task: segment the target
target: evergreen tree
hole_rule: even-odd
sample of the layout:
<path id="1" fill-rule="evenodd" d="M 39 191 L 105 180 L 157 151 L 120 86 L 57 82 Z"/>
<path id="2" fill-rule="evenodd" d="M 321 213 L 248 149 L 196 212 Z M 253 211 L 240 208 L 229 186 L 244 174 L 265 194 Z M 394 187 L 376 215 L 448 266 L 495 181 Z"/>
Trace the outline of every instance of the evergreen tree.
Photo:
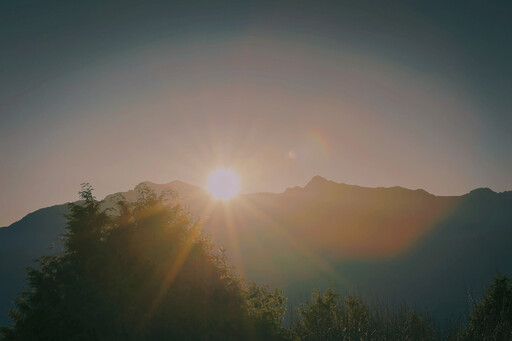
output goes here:
<path id="1" fill-rule="evenodd" d="M 468 320 L 468 324 L 461 337 L 462 340 L 500 340 L 507 341 L 512 340 L 512 279 L 502 274 L 497 274 L 493 282 L 489 287 L 481 300 L 476 304 L 471 313 Z"/>
<path id="2" fill-rule="evenodd" d="M 162 196 L 158 196 L 146 186 L 137 187 L 138 199 L 134 204 L 121 199 L 116 214 L 110 215 L 101 210 L 101 203 L 94 198 L 90 185 L 85 184 L 80 193 L 81 203 L 70 204 L 64 253 L 40 259 L 40 269 L 28 269 L 28 290 L 20 294 L 10 315 L 13 321 L 12 327 L 2 329 L 5 340 L 110 340 L 114 339 L 133 340 L 150 340 L 173 339 L 179 340 L 280 339 L 289 336 L 281 326 L 285 301 L 281 293 L 251 284 L 247 286 L 244 281 L 231 270 L 223 252 L 216 251 L 212 243 L 204 237 L 198 226 L 180 206 L 167 206 Z"/>

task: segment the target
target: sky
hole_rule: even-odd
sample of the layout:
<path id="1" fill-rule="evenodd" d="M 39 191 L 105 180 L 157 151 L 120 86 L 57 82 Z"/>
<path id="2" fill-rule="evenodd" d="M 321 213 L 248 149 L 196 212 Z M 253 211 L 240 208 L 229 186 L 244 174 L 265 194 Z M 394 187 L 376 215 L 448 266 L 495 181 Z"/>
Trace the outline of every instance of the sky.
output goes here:
<path id="1" fill-rule="evenodd" d="M 0 226 L 8 225 L 39 208 L 76 200 L 81 182 L 91 182 L 98 197 L 132 188 L 143 180 L 163 184 L 177 179 L 204 188 L 209 174 L 218 167 L 231 168 L 240 175 L 242 192 L 280 192 L 289 187 L 303 186 L 316 174 L 333 181 L 372 187 L 402 186 L 413 189 L 422 188 L 436 195 L 460 195 L 479 187 L 488 187 L 498 192 L 512 190 L 512 1 L 410 1 L 406 2 L 360 1 L 100 1 L 19 1 L 0 3 Z"/>

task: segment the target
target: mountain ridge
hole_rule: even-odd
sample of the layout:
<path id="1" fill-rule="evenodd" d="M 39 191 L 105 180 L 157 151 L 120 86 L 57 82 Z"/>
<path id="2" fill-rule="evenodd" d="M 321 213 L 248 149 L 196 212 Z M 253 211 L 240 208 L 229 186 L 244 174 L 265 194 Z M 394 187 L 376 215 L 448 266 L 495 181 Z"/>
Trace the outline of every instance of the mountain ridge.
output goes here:
<path id="1" fill-rule="evenodd" d="M 315 175 L 303 186 L 296 186 L 287 188 L 281 192 L 259 192 L 243 193 L 238 195 L 280 194 L 281 194 L 291 191 L 316 187 L 320 184 L 322 186 L 327 184 L 344 186 L 348 188 L 384 190 L 392 190 L 394 189 L 417 192 L 423 192 L 430 195 L 438 197 L 448 197 L 446 198 L 460 197 L 472 195 L 482 195 L 482 193 L 510 195 L 512 197 L 512 190 L 507 191 L 497 192 L 487 187 L 481 187 L 473 189 L 466 193 L 459 195 L 435 195 L 421 188 L 415 189 L 399 186 L 383 187 L 385 186 L 370 187 L 336 182 L 332 180 L 328 180 L 324 177 L 319 175 Z M 161 184 L 146 180 L 139 183 L 130 190 L 117 192 L 111 194 L 107 194 L 102 200 L 103 202 L 121 194 L 131 197 L 135 194 L 135 189 L 139 186 L 145 184 L 154 189 L 169 188 L 173 188 L 180 187 L 206 194 L 207 191 L 198 186 L 187 183 L 181 180 L 173 180 L 169 182 Z M 37 209 L 29 213 L 10 224 L 5 226 L 1 226 L 0 229 L 9 228 L 26 218 L 41 210 L 48 209 L 59 206 L 67 205 L 67 201 L 66 203 L 57 204 Z"/>

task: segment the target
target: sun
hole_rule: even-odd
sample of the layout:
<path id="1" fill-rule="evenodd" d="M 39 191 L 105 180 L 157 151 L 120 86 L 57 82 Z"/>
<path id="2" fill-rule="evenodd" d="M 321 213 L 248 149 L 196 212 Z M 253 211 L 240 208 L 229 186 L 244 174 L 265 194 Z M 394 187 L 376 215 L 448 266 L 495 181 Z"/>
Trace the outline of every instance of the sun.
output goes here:
<path id="1" fill-rule="evenodd" d="M 229 169 L 218 169 L 213 172 L 210 175 L 207 182 L 207 189 L 214 198 L 224 200 L 228 200 L 235 196 L 239 191 L 240 183 L 240 179 L 237 173 Z"/>

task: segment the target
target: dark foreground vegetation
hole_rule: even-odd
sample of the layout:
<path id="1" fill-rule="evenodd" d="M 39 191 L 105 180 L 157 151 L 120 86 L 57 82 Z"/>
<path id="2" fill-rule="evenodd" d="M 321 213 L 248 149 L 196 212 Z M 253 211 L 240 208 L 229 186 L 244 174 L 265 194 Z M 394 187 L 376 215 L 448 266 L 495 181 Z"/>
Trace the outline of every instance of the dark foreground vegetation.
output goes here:
<path id="1" fill-rule="evenodd" d="M 1 328 L 2 339 L 9 340 L 307 340 L 512 340 L 512 280 L 504 275 L 497 275 L 484 296 L 474 307 L 466 323 L 441 333 L 430 316 L 411 309 L 392 309 L 384 304 L 369 304 L 357 296 L 341 296 L 333 288 L 314 292 L 310 301 L 301 305 L 289 326 L 283 324 L 287 301 L 281 292 L 246 282 L 229 267 L 223 251 L 217 249 L 201 232 L 197 223 L 179 206 L 168 207 L 163 199 L 144 186 L 138 187 L 138 200 L 131 204 L 120 198 L 116 209 L 104 212 L 93 196 L 91 186 L 85 185 L 80 193 L 81 204 L 70 204 L 64 252 L 53 256 L 44 257 L 39 260 L 40 269 L 28 269 L 28 289 L 17 297 L 15 309 L 10 312 L 13 326 Z"/>

